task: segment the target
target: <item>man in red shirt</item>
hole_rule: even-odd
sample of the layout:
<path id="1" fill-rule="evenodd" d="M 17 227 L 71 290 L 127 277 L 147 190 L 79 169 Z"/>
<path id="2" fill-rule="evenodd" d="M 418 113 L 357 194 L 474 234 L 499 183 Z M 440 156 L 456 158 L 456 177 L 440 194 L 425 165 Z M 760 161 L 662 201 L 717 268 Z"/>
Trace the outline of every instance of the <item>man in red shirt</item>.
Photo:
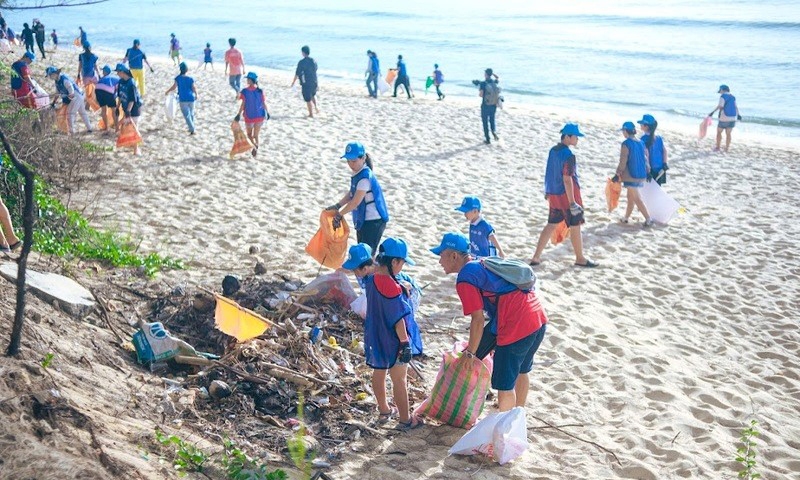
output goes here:
<path id="1" fill-rule="evenodd" d="M 241 89 L 241 79 L 245 69 L 245 64 L 241 51 L 236 48 L 235 49 L 236 41 L 235 37 L 228 40 L 230 47 L 225 53 L 225 71 L 229 78 L 229 83 L 236 92 L 237 94 L 237 100 Z"/>
<path id="2" fill-rule="evenodd" d="M 469 253 L 469 241 L 464 234 L 451 232 L 444 235 L 440 245 L 430 250 L 441 258 L 439 262 L 446 274 L 457 273 L 456 289 L 462 304 L 464 315 L 471 316 L 469 342 L 464 357 L 477 356 L 481 358 L 494 349 L 494 365 L 492 375 L 492 388 L 498 390 L 498 407 L 501 412 L 510 410 L 516 406 L 524 406 L 529 390 L 529 373 L 532 368 L 534 355 L 542 342 L 546 329 L 547 317 L 533 290 L 524 291 L 486 268 L 481 260 L 474 260 Z M 484 325 L 488 317 L 488 324 Z"/>
<path id="3" fill-rule="evenodd" d="M 18 61 L 14 62 L 11 66 L 16 76 L 11 78 L 11 85 L 15 99 L 24 107 L 33 109 L 35 106 L 35 94 L 33 85 L 31 80 L 29 68 L 30 63 L 35 60 L 35 55 L 31 52 L 26 52 Z"/>

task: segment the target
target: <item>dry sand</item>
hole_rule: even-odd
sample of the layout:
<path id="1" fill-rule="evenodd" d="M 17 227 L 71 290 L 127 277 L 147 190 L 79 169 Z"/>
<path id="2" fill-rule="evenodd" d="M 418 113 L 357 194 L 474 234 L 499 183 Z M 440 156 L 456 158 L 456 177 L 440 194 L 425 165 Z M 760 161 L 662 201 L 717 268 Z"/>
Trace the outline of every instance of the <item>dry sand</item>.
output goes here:
<path id="1" fill-rule="evenodd" d="M 789 478 L 800 473 L 800 369 L 798 361 L 797 301 L 800 297 L 800 228 L 794 218 L 799 199 L 795 162 L 800 152 L 739 143 L 736 137 L 729 155 L 711 154 L 711 140 L 700 142 L 663 124 L 661 131 L 671 151 L 668 191 L 686 210 L 667 226 L 644 230 L 637 222 L 624 226 L 605 210 L 604 182 L 617 163 L 622 118 L 580 124 L 586 135 L 576 150 L 587 219 L 583 235 L 588 256 L 603 265 L 591 271 L 574 268 L 570 245 L 548 247 L 538 270 L 539 292 L 551 320 L 537 360 L 558 360 L 532 371 L 528 427 L 543 426 L 533 415 L 556 424 L 581 424 L 564 429 L 613 451 L 619 460 L 593 446 L 550 429 L 530 429 L 531 448 L 514 463 L 502 467 L 477 457 L 447 457 L 447 451 L 464 430 L 430 426 L 386 440 L 365 439 L 331 471 L 335 478 L 403 479 L 414 478 L 504 478 L 595 479 L 736 478 L 734 458 L 741 430 L 753 417 L 760 422 L 758 465 L 765 479 Z M 319 117 L 307 119 L 304 102 L 288 89 L 289 73 L 261 71 L 272 118 L 263 130 L 259 158 L 226 158 L 233 139 L 228 126 L 238 107 L 219 63 L 215 73 L 192 70 L 199 92 L 196 135 L 189 138 L 181 116 L 170 125 L 164 117 L 163 96 L 177 70 L 166 61 L 156 61 L 156 74 L 149 76 L 141 127 L 145 142 L 141 158 L 124 151 L 112 153 L 113 179 L 101 186 L 95 221 L 142 238 L 141 249 L 186 259 L 189 270 L 168 272 L 161 277 L 171 284 L 217 283 L 226 272 L 249 273 L 256 260 L 247 249 L 258 244 L 269 271 L 312 279 L 320 267 L 302 250 L 316 230 L 320 210 L 338 199 L 349 184 L 349 169 L 339 157 L 347 141 L 360 140 L 372 155 L 392 216 L 385 234 L 406 238 L 418 265 L 407 269 L 426 289 L 421 312 L 426 351 L 433 356 L 466 333 L 452 277 L 445 276 L 429 249 L 448 230 L 466 231 L 467 223 L 454 208 L 465 194 L 479 195 L 509 257 L 529 259 L 548 210 L 541 192 L 545 159 L 567 117 L 564 113 L 509 106 L 496 117 L 502 141 L 483 146 L 477 98 L 439 102 L 419 90 L 414 101 L 387 96 L 372 101 L 363 88 L 321 81 Z M 436 360 L 426 370 L 432 385 Z M 91 140 L 112 144 L 96 134 Z"/>

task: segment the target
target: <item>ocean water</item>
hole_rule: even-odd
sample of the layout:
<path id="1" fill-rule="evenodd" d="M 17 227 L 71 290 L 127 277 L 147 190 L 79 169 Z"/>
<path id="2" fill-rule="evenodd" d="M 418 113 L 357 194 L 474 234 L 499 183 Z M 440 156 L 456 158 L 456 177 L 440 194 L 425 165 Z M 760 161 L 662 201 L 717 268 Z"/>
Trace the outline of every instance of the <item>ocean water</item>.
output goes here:
<path id="1" fill-rule="evenodd" d="M 424 91 L 424 81 L 438 62 L 445 76 L 444 91 L 449 95 L 477 96 L 472 80 L 482 78 L 485 67 L 492 67 L 500 76 L 507 104 L 524 103 L 595 114 L 623 121 L 651 112 L 664 124 L 694 125 L 717 105 L 719 84 L 729 84 L 745 120 L 736 130 L 792 142 L 800 137 L 800 48 L 800 3 L 796 0 L 746 0 L 714 1 L 662 0 L 657 4 L 584 0 L 559 2 L 454 0 L 389 2 L 350 0 L 337 2 L 302 0 L 227 2 L 216 0 L 136 1 L 112 0 L 98 5 L 51 10 L 5 13 L 12 27 L 21 30 L 22 22 L 38 16 L 49 30 L 56 27 L 64 44 L 76 36 L 79 24 L 84 27 L 94 45 L 123 52 L 136 37 L 149 55 L 167 55 L 170 32 L 176 33 L 188 58 L 199 59 L 206 42 L 211 42 L 219 69 L 227 38 L 235 36 L 248 64 L 293 71 L 301 46 L 308 43 L 320 69 L 321 81 L 363 82 L 367 48 L 378 53 L 384 73 L 403 54 L 417 95 Z"/>

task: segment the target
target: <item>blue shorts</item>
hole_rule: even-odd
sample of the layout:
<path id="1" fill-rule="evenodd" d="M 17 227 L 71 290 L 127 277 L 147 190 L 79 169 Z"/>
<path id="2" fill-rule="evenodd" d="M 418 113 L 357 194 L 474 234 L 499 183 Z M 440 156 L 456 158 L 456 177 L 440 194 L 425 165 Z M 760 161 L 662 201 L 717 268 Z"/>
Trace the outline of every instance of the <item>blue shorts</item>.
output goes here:
<path id="1" fill-rule="evenodd" d="M 624 182 L 622 183 L 623 187 L 632 188 L 641 188 L 645 185 L 644 184 L 643 182 Z"/>
<path id="2" fill-rule="evenodd" d="M 732 128 L 736 125 L 736 121 L 718 121 L 718 128 L 723 129 Z"/>
<path id="3" fill-rule="evenodd" d="M 509 345 L 495 347 L 493 371 L 491 381 L 492 388 L 501 391 L 513 390 L 518 376 L 531 371 L 533 363 L 533 358 L 544 337 L 547 324 L 543 324 L 536 332 Z"/>

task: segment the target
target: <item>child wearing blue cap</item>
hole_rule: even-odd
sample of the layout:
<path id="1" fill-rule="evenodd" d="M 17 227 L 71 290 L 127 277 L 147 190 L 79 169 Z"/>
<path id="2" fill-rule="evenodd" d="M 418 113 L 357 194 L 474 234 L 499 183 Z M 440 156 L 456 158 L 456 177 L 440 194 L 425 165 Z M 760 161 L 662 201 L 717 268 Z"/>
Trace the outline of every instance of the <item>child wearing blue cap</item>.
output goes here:
<path id="1" fill-rule="evenodd" d="M 105 65 L 102 69 L 102 75 L 96 84 L 95 95 L 96 99 L 101 108 L 101 117 L 104 122 L 104 132 L 108 131 L 109 126 L 113 124 L 115 130 L 117 130 L 117 119 L 118 115 L 117 100 L 117 86 L 120 79 L 115 75 L 111 75 L 112 71 L 110 65 Z M 109 120 L 108 113 L 110 113 L 113 120 Z"/>
<path id="2" fill-rule="evenodd" d="M 353 173 L 350 183 L 350 188 L 338 202 L 326 208 L 326 210 L 338 211 L 342 215 L 352 211 L 353 222 L 357 235 L 357 242 L 368 244 L 373 251 L 377 248 L 389 219 L 389 214 L 380 184 L 373 172 L 374 163 L 371 157 L 365 150 L 364 146 L 358 142 L 352 142 L 347 145 L 343 158 L 347 160 L 349 167 Z"/>
<path id="3" fill-rule="evenodd" d="M 650 167 L 645 146 L 641 141 L 637 139 L 635 126 L 632 122 L 626 121 L 620 130 L 625 138 L 621 145 L 620 160 L 616 170 L 615 178 L 622 181 L 622 185 L 627 189 L 627 202 L 625 215 L 620 221 L 627 223 L 635 205 L 645 218 L 644 227 L 649 227 L 654 224 L 639 193 L 639 189 L 643 187 L 645 180 L 649 181 Z"/>
<path id="4" fill-rule="evenodd" d="M 364 282 L 367 301 L 367 313 L 364 326 L 364 338 L 366 362 L 373 369 L 372 384 L 380 416 L 384 418 L 390 418 L 395 412 L 388 403 L 386 392 L 386 378 L 387 370 L 392 382 L 393 397 L 396 405 L 400 430 L 408 430 L 416 428 L 423 424 L 422 420 L 411 415 L 407 387 L 407 369 L 413 355 L 421 355 L 423 347 L 419 328 L 416 323 L 408 289 L 397 277 L 406 264 L 415 265 L 409 257 L 406 242 L 399 238 L 389 237 L 381 244 L 376 261 L 375 273 L 365 277 Z"/>
<path id="5" fill-rule="evenodd" d="M 576 258 L 575 266 L 591 268 L 600 265 L 584 257 L 581 232 L 581 225 L 585 223 L 581 195 L 576 158 L 569 147 L 577 145 L 579 137 L 584 137 L 577 124 L 568 123 L 561 130 L 561 141 L 550 150 L 545 171 L 545 197 L 549 205 L 549 212 L 547 224 L 541 232 L 534 255 L 529 263 L 532 267 L 541 264 L 541 255 L 550 240 L 552 234 L 560 222 L 565 222 L 570 232 L 570 238 Z"/>
<path id="6" fill-rule="evenodd" d="M 637 122 L 641 127 L 643 133 L 641 140 L 645 145 L 649 160 L 651 177 L 660 185 L 665 184 L 667 179 L 668 161 L 668 151 L 661 136 L 655 134 L 658 123 L 652 115 L 646 114 Z"/>
<path id="7" fill-rule="evenodd" d="M 497 256 L 501 258 L 506 258 L 497 238 L 494 228 L 481 216 L 481 202 L 478 197 L 470 196 L 466 196 L 463 200 L 460 206 L 455 208 L 455 210 L 464 213 L 465 217 L 470 223 L 469 233 L 470 245 L 470 252 L 473 256 L 478 257 Z"/>

